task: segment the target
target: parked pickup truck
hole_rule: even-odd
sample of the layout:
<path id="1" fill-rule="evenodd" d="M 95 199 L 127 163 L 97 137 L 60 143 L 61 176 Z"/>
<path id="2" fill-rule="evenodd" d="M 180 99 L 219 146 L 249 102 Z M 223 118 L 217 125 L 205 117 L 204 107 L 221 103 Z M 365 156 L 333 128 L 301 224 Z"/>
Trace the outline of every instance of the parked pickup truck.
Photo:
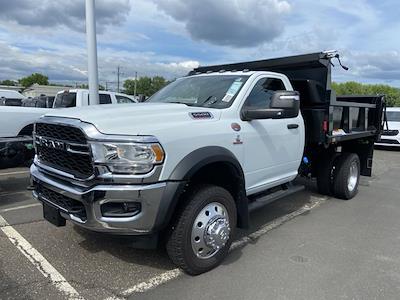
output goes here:
<path id="1" fill-rule="evenodd" d="M 197 68 L 187 76 L 176 80 L 142 103 L 135 106 L 104 108 L 99 106 L 88 109 L 52 111 L 35 123 L 35 139 L 36 155 L 31 171 L 34 197 L 43 203 L 44 218 L 57 226 L 64 226 L 68 220 L 89 230 L 114 234 L 131 235 L 137 246 L 155 246 L 158 241 L 165 241 L 168 253 L 173 262 L 189 274 L 200 274 L 217 266 L 227 254 L 237 227 L 247 228 L 250 218 L 250 211 L 301 189 L 293 183 L 297 176 L 316 177 L 319 191 L 345 200 L 353 198 L 357 193 L 360 175 L 371 176 L 374 145 L 382 130 L 383 96 L 337 97 L 331 89 L 331 60 L 339 56 L 335 53 L 329 52 L 266 60 Z"/>
<path id="2" fill-rule="evenodd" d="M 17 91 L 0 89 L 0 106 L 21 106 L 22 101 L 26 98 L 26 97 Z"/>
<path id="3" fill-rule="evenodd" d="M 0 169 L 19 166 L 27 163 L 32 160 L 34 154 L 33 150 L 32 137 L 33 125 L 39 117 L 52 110 L 52 108 L 45 108 L 22 106 L 0 106 Z M 73 89 L 71 90 L 61 91 L 57 94 L 53 103 L 53 108 L 84 107 L 90 105 L 88 98 L 88 90 L 84 89 Z M 136 103 L 137 101 L 131 96 L 125 94 L 106 91 L 99 91 L 99 98 L 100 104 L 115 104 Z"/>
<path id="4" fill-rule="evenodd" d="M 90 105 L 89 96 L 89 91 L 86 89 L 71 89 L 73 90 L 60 91 L 56 96 L 55 100 L 53 104 L 53 108 L 81 107 Z M 138 102 L 132 96 L 120 93 L 111 92 L 105 91 L 99 91 L 99 104 L 119 104 L 134 103 Z"/>

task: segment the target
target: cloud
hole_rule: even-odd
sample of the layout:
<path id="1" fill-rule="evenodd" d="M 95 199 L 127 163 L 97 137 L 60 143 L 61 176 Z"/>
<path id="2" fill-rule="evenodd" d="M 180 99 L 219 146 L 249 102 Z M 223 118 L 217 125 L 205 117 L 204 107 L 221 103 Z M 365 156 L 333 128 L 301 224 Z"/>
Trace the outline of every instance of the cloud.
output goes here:
<path id="1" fill-rule="evenodd" d="M 194 40 L 205 41 L 216 45 L 240 47 L 240 48 L 256 46 L 271 41 L 283 32 L 284 24 L 283 19 L 291 10 L 291 6 L 287 1 L 281 0 L 248 0 L 244 1 L 236 0 L 205 0 L 201 1 L 195 0 L 173 0 L 157 1 L 153 0 L 160 9 L 175 20 L 183 23 L 187 31 Z"/>
<path id="2" fill-rule="evenodd" d="M 349 65 L 351 74 L 355 77 L 362 78 L 366 78 L 376 80 L 383 80 L 387 82 L 394 82 L 400 80 L 400 51 L 378 52 L 371 52 L 353 51 L 345 52 L 345 57 L 348 62 L 345 62 Z"/>
<path id="3" fill-rule="evenodd" d="M 6 43 L 0 42 L 0 53 L 3 53 L 0 57 L 0 72 L 2 79 L 10 78 L 13 79 L 17 79 L 35 72 L 38 72 L 49 76 L 50 79 L 55 80 L 85 80 L 86 76 L 75 66 L 86 60 L 84 53 L 81 53 L 75 49 L 70 48 L 68 53 L 59 53 L 41 49 L 32 53 L 22 51 L 20 48 L 8 45 Z"/>
<path id="4" fill-rule="evenodd" d="M 20 48 L 0 42 L 0 76 L 0 80 L 7 79 L 18 79 L 32 73 L 37 72 L 47 75 L 52 82 L 61 82 L 71 84 L 75 82 L 87 82 L 87 59 L 85 49 L 76 46 L 56 45 L 54 49 L 39 49 L 31 52 L 27 52 Z M 115 87 L 116 76 L 115 72 L 118 65 L 122 66 L 121 70 L 123 74 L 120 80 L 133 77 L 137 71 L 139 76 L 153 76 L 158 75 L 166 78 L 171 79 L 185 75 L 191 70 L 199 65 L 199 62 L 178 57 L 160 55 L 152 52 L 144 52 L 116 51 L 115 49 L 107 48 L 102 50 L 101 55 L 99 55 L 99 78 L 102 85 L 107 81 L 111 87 Z"/>
<path id="5" fill-rule="evenodd" d="M 29 1 L 23 0 L 0 0 L 0 20 L 15 22 L 19 25 L 26 26 L 42 27 L 43 28 L 64 26 L 75 31 L 85 31 L 85 2 L 81 0 L 55 1 L 53 0 Z M 98 0 L 96 3 L 97 28 L 100 33 L 104 31 L 107 26 L 112 25 L 118 25 L 125 22 L 131 8 L 129 0 Z"/>
<path id="6" fill-rule="evenodd" d="M 101 81 L 116 81 L 115 71 L 118 65 L 122 66 L 123 79 L 133 77 L 137 71 L 140 77 L 160 75 L 170 79 L 184 75 L 199 64 L 206 65 L 277 57 L 331 49 L 340 49 L 344 63 L 351 68 L 347 73 L 339 67 L 334 68 L 333 80 L 344 81 L 350 80 L 373 83 L 382 82 L 400 86 L 400 39 L 395 38 L 400 30 L 400 23 L 396 9 L 399 5 L 398 1 L 346 0 L 316 1 L 310 0 L 131 0 L 96 0 L 97 13 L 99 76 Z M 85 0 L 58 1 L 54 0 L 0 0 L 0 79 L 17 79 L 35 72 L 45 73 L 53 82 L 70 81 L 83 82 L 87 80 L 87 63 L 84 18 Z"/>

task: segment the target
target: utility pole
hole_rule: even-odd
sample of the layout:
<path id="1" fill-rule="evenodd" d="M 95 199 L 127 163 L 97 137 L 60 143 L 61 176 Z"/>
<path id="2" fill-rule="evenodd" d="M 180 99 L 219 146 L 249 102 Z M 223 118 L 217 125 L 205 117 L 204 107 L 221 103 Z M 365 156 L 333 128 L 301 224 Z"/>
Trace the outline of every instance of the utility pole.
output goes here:
<path id="1" fill-rule="evenodd" d="M 118 66 L 117 69 L 117 92 L 120 92 L 120 66 Z"/>
<path id="2" fill-rule="evenodd" d="M 122 72 L 121 71 L 121 67 L 119 66 L 117 66 L 117 72 L 113 74 L 117 74 L 117 92 L 120 92 L 120 76 L 125 74 Z"/>
<path id="3" fill-rule="evenodd" d="M 136 100 L 137 90 L 137 72 L 135 72 L 135 77 L 134 92 L 134 97 Z"/>
<path id="4" fill-rule="evenodd" d="M 89 100 L 90 104 L 99 104 L 99 92 L 98 73 L 97 50 L 96 32 L 95 9 L 95 0 L 86 0 L 86 33 L 87 39 L 88 61 L 88 72 L 89 94 Z"/>

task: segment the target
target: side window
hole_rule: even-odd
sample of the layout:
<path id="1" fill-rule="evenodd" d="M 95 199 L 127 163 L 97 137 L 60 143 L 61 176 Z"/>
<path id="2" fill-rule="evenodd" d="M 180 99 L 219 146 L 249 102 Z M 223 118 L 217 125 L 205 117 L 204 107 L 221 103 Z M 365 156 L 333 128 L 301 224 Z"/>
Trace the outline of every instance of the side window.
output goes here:
<path id="1" fill-rule="evenodd" d="M 133 100 L 129 98 L 124 96 L 116 95 L 117 103 L 120 104 L 130 103 L 134 103 L 134 101 Z"/>
<path id="2" fill-rule="evenodd" d="M 280 90 L 286 90 L 286 89 L 282 80 L 274 78 L 263 78 L 258 81 L 249 95 L 245 103 L 245 107 L 264 108 L 268 108 L 270 104 L 271 98 L 274 92 Z"/>
<path id="3" fill-rule="evenodd" d="M 111 99 L 110 95 L 106 94 L 99 94 L 99 103 L 102 104 L 111 104 L 112 102 L 111 103 Z"/>

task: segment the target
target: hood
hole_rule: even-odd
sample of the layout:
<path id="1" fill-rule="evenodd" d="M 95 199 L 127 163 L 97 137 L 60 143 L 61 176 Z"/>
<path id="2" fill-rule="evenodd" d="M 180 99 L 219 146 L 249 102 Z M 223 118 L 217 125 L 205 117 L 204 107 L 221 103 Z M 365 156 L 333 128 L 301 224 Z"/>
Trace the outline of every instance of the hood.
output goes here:
<path id="1" fill-rule="evenodd" d="M 389 130 L 400 130 L 400 122 L 398 122 L 388 121 L 388 126 Z M 386 125 L 384 127 L 386 130 Z"/>
<path id="2" fill-rule="evenodd" d="M 156 135 L 158 131 L 169 129 L 175 127 L 188 126 L 188 124 L 203 122 L 214 122 L 220 119 L 221 114 L 221 110 L 217 109 L 194 107 L 190 107 L 183 104 L 140 103 L 136 104 L 99 105 L 76 108 L 57 109 L 44 116 L 71 118 L 80 120 L 95 125 L 98 130 L 105 134 L 132 135 Z"/>

